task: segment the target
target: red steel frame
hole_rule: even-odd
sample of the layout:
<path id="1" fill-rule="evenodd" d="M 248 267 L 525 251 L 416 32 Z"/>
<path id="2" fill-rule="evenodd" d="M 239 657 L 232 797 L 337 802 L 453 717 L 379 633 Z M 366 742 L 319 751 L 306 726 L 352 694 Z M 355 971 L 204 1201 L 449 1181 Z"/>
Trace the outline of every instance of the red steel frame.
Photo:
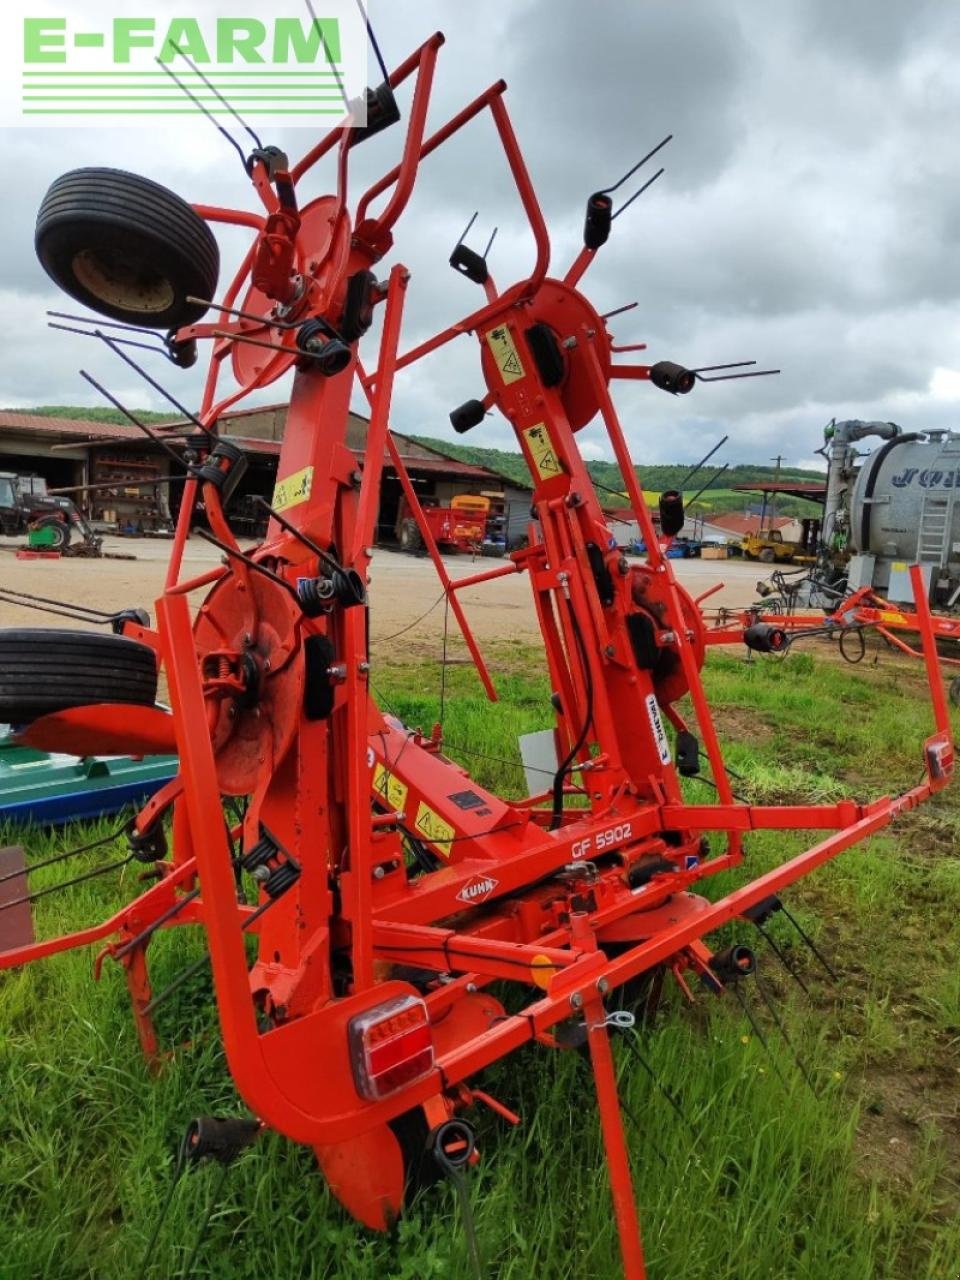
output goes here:
<path id="1" fill-rule="evenodd" d="M 172 812 L 173 847 L 158 883 L 100 926 L 0 955 L 1 968 L 100 940 L 125 967 L 144 1048 L 154 1053 L 146 956 L 151 926 L 200 925 L 206 933 L 224 1047 L 238 1092 L 263 1123 L 314 1148 L 337 1193 L 363 1222 L 383 1228 L 401 1208 L 404 1167 L 389 1120 L 419 1107 L 432 1125 L 473 1095 L 464 1086 L 479 1070 L 528 1041 L 552 1044 L 551 1029 L 565 1019 L 585 1017 L 626 1277 L 636 1280 L 645 1270 L 603 1005 L 608 990 L 659 964 L 713 978 L 705 936 L 884 826 L 946 784 L 953 768 L 952 743 L 929 610 L 918 604 L 917 621 L 930 681 L 935 730 L 924 746 L 928 777 L 902 795 L 868 804 L 761 806 L 735 803 L 701 678 L 705 646 L 719 639 L 675 579 L 650 519 L 609 390 L 612 377 L 649 378 L 649 366 L 616 366 L 605 323 L 577 287 L 597 250 L 584 249 L 562 279 L 549 277 L 549 236 L 498 83 L 428 137 L 426 114 L 441 37 L 438 33 L 390 75 L 391 86 L 415 78 L 401 161 L 346 211 L 350 128 L 333 130 L 290 171 L 296 183 L 326 154 L 336 155 L 337 191 L 305 208 L 291 234 L 306 289 L 296 318 L 323 317 L 336 326 L 349 278 L 387 254 L 422 160 L 483 112 L 491 114 L 533 234 L 537 256 L 530 274 L 501 294 L 488 280 L 484 305 L 410 351 L 399 351 L 407 270 L 395 264 L 379 293 L 384 315 L 377 364 L 366 374 L 356 353 L 349 369 L 329 379 L 308 364 L 296 373 L 279 467 L 284 523 L 274 520 L 253 558 L 292 585 L 326 570 L 300 533 L 366 578 L 386 448 L 488 693 L 497 696 L 456 593 L 516 571 L 529 574 L 555 700 L 559 757 L 571 756 L 559 813 L 550 794 L 509 803 L 482 788 L 443 754 L 441 736 L 412 733 L 378 708 L 372 695 L 365 609 L 339 609 L 307 618 L 287 592 L 233 555 L 217 570 L 183 581 L 183 553 L 200 496 L 216 536 L 236 551 L 216 485 L 188 479 L 155 631 L 131 626 L 127 632 L 153 645 L 167 675 L 173 714 L 97 707 L 131 743 L 174 740 L 181 774 L 137 816 L 141 833 Z M 500 568 L 450 581 L 389 433 L 395 373 L 468 332 L 479 341 L 486 394 L 514 426 L 534 483 L 530 545 Z M 292 331 L 272 324 L 271 302 L 285 298 L 288 281 L 279 278 L 270 297 L 248 284 L 267 218 L 199 205 L 209 221 L 251 227 L 259 236 L 222 300 L 222 320 L 180 331 L 212 342 L 211 368 L 198 417 L 210 428 L 233 403 L 284 373 L 298 361 Z M 437 1057 L 432 1071 L 378 1102 L 360 1096 L 346 1033 L 356 1015 L 413 992 L 425 998 Z M 254 908 L 238 906 L 223 795 L 250 795 L 246 817 L 232 833 L 246 851 L 267 831 L 302 870 L 298 881 L 253 926 L 259 958 L 247 964 L 243 929 Z M 600 413 L 649 554 L 629 564 L 617 549 L 577 446 L 576 431 Z M 767 828 L 832 833 L 766 875 L 711 902 L 691 891 L 701 880 L 741 863 L 743 834 Z M 688 694 L 719 803 L 687 805 L 661 719 L 686 728 L 676 705 Z M 333 709 L 324 719 L 304 714 L 305 643 L 317 635 L 332 645 Z M 361 477 L 344 440 L 351 393 L 357 382 L 371 401 L 368 447 Z M 566 365 L 563 380 L 547 386 L 525 336 L 534 324 L 553 332 Z M 259 702 L 250 708 L 231 698 L 231 678 L 244 654 L 257 668 Z M 489 987 L 498 980 L 522 984 L 533 998 L 521 1012 L 508 1016 Z M 268 217 L 279 208 L 276 192 L 260 161 L 251 175 Z M 417 875 L 404 857 L 413 836 L 438 867 Z M 417 989 L 395 973 L 400 962 L 438 975 Z M 229 358 L 240 388 L 219 396 L 219 374 Z M 250 336 L 286 348 L 268 356 L 241 341 Z M 228 315 L 244 294 L 242 310 L 265 316 L 262 324 Z M 83 733 L 84 710 L 54 718 Z M 639 619 L 652 655 L 645 660 L 635 637 Z M 189 594 L 210 588 L 193 620 Z M 714 833 L 725 841 L 715 854 L 706 841 Z"/>

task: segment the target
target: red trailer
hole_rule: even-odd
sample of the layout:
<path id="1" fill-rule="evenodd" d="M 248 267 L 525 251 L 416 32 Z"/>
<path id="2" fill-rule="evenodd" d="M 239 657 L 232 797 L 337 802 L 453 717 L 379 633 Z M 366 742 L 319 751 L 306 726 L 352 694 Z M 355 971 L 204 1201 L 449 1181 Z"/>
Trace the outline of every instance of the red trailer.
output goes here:
<path id="1" fill-rule="evenodd" d="M 463 494 L 455 496 L 448 507 L 431 505 L 425 501 L 421 506 L 422 517 L 438 547 L 448 550 L 476 552 L 484 541 L 490 510 L 490 499 L 480 495 Z M 399 544 L 404 551 L 415 552 L 423 550 L 426 544 L 416 516 L 405 498 L 401 502 L 396 529 Z"/>

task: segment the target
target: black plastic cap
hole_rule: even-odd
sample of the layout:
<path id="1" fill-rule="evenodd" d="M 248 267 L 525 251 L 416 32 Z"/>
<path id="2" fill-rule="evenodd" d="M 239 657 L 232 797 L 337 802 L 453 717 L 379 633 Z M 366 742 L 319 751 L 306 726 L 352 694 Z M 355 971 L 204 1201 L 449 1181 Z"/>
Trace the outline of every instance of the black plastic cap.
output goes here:
<path id="1" fill-rule="evenodd" d="M 486 412 L 483 402 L 476 399 L 472 399 L 465 402 L 452 411 L 449 416 L 451 424 L 457 433 L 464 434 L 478 425 L 482 422 Z"/>
<path id="2" fill-rule="evenodd" d="M 610 196 L 602 192 L 598 192 L 588 197 L 583 237 L 585 247 L 591 250 L 599 249 L 608 240 L 612 225 L 613 202 Z"/>

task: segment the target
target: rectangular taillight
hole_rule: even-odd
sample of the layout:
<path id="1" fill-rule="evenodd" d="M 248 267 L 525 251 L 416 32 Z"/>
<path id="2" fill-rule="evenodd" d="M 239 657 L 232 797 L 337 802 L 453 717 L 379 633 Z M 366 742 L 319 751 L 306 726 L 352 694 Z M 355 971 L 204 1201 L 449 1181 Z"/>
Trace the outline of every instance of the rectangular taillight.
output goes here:
<path id="1" fill-rule="evenodd" d="M 411 995 L 385 1002 L 352 1019 L 348 1025 L 354 1073 L 358 1090 L 363 1097 L 376 1101 L 419 1079 L 430 1072 L 434 1065 L 434 1051 L 427 1007 L 423 1000 Z"/>

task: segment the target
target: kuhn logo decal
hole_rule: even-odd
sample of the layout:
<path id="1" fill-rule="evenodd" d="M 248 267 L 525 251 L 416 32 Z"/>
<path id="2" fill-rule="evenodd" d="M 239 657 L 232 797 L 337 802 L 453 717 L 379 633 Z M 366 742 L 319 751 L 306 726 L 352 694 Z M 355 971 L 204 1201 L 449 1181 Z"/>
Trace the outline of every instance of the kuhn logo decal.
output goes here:
<path id="1" fill-rule="evenodd" d="M 457 899 L 469 905 L 484 900 L 491 895 L 500 882 L 492 877 L 476 877 L 466 883 L 457 895 Z"/>

